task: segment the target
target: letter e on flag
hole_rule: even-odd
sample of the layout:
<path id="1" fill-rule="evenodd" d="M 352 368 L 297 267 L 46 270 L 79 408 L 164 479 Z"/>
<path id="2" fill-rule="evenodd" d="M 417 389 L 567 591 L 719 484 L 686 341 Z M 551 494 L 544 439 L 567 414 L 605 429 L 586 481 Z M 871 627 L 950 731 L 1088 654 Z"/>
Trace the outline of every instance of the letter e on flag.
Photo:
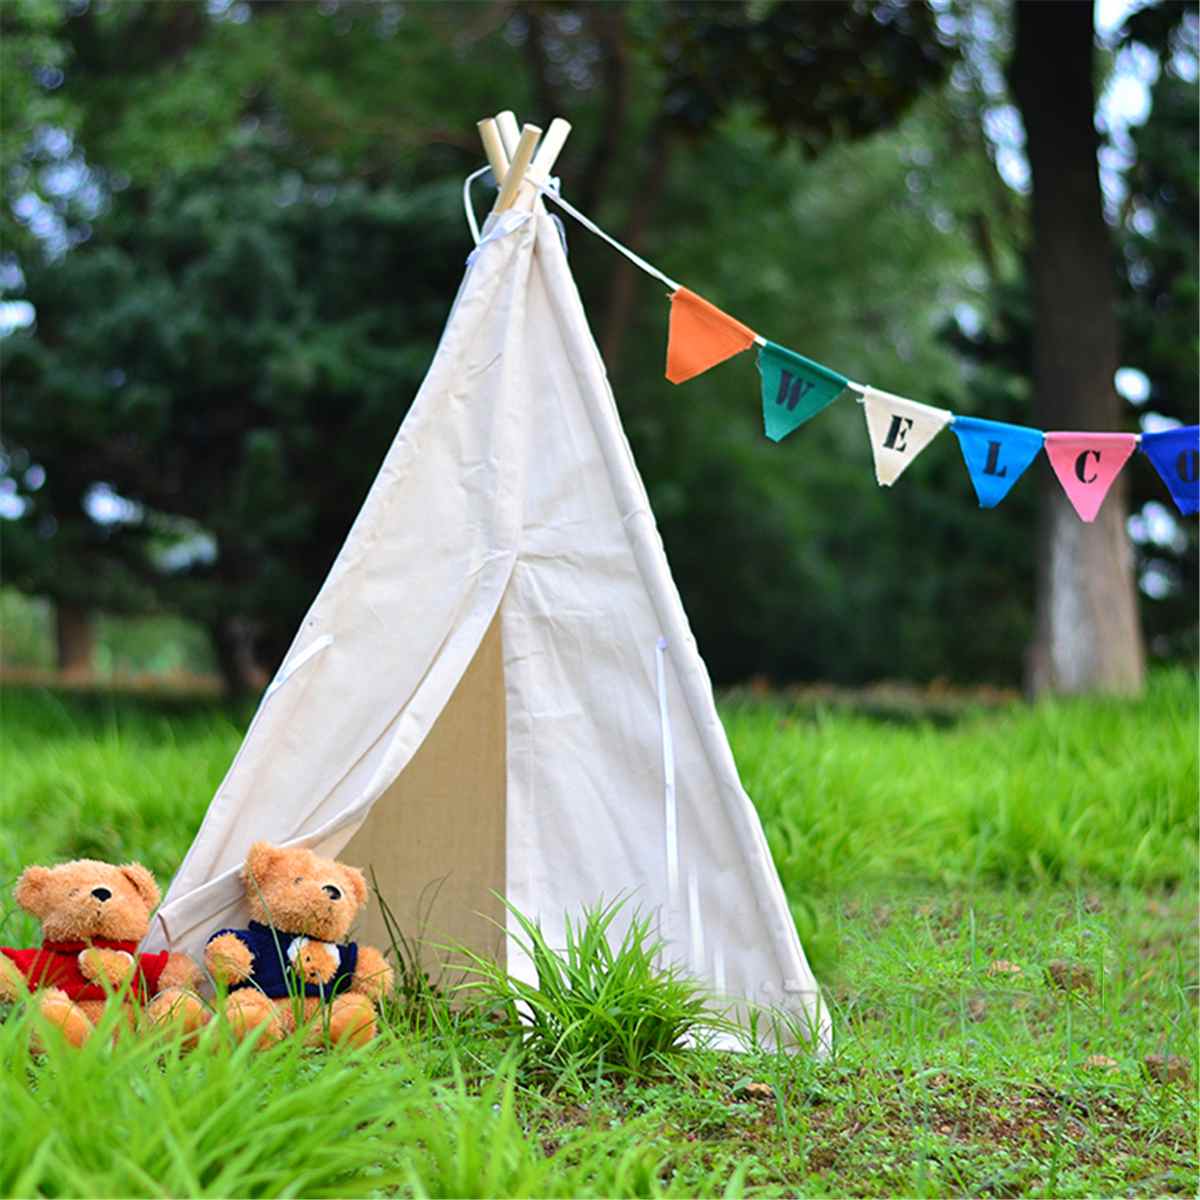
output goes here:
<path id="1" fill-rule="evenodd" d="M 863 393 L 862 404 L 872 450 L 877 482 L 882 486 L 891 486 L 909 465 L 953 418 L 949 411 L 918 403 L 868 386 Z"/>

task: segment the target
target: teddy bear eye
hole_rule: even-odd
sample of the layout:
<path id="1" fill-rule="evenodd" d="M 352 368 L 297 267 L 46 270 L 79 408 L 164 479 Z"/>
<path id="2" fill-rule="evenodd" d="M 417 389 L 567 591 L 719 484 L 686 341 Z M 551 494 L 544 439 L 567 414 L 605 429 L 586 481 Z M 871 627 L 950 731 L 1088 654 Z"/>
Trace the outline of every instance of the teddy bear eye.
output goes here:
<path id="1" fill-rule="evenodd" d="M 301 877 L 298 877 L 294 879 L 294 884 L 299 884 L 303 881 Z"/>

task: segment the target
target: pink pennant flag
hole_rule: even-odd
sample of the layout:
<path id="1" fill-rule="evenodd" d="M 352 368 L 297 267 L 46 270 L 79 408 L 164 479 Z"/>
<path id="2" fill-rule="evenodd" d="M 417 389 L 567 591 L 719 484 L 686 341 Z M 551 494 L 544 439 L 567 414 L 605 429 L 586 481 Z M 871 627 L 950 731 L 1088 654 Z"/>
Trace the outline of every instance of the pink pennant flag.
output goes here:
<path id="1" fill-rule="evenodd" d="M 1135 434 L 1111 433 L 1046 432 L 1044 447 L 1052 467 L 1072 504 L 1083 521 L 1090 522 L 1094 520 L 1113 482 L 1136 448 L 1138 440 Z"/>

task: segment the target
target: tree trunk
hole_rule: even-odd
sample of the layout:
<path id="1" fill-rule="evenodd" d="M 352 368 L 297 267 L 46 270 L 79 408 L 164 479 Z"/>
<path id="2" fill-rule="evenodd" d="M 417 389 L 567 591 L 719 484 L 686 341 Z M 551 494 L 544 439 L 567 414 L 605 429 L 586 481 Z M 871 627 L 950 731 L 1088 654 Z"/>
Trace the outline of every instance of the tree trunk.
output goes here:
<path id="1" fill-rule="evenodd" d="M 623 243 L 635 252 L 641 249 L 646 232 L 652 223 L 665 189 L 672 145 L 666 118 L 661 117 L 655 121 L 648 138 L 641 186 L 635 192 L 629 217 L 621 235 Z M 638 269 L 623 256 L 618 256 L 611 276 L 600 341 L 602 355 L 609 377 L 616 376 L 626 333 L 629 327 Z"/>
<path id="2" fill-rule="evenodd" d="M 1119 365 L 1113 251 L 1102 208 L 1094 118 L 1093 5 L 1079 0 L 1020 0 L 1016 5 L 1016 45 L 1009 78 L 1024 119 L 1032 178 L 1032 278 L 1034 298 L 1034 413 L 1040 429 L 1071 431 L 1114 430 L 1122 423 L 1113 377 Z M 1144 658 L 1131 551 L 1125 531 L 1128 495 L 1119 476 L 1094 523 L 1081 522 L 1052 473 L 1043 473 L 1035 632 L 1027 665 L 1027 684 L 1032 694 L 1100 691 L 1136 694 L 1144 684 Z"/>
<path id="3" fill-rule="evenodd" d="M 229 694 L 235 696 L 253 695 L 265 687 L 269 677 L 257 660 L 255 630 L 249 621 L 236 617 L 227 617 L 210 624 L 209 629 L 219 670 Z"/>
<path id="4" fill-rule="evenodd" d="M 95 643 L 95 630 L 93 616 L 89 608 L 59 599 L 55 605 L 55 625 L 57 656 L 57 666 L 60 676 L 72 680 L 86 680 L 92 678 Z"/>

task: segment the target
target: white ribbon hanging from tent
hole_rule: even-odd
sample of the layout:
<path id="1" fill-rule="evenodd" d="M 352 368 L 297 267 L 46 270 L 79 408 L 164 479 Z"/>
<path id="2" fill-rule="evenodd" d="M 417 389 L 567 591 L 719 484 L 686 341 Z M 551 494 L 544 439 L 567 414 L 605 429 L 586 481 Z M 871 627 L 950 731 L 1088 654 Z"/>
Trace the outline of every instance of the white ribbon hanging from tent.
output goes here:
<path id="1" fill-rule="evenodd" d="M 679 900 L 679 861 L 674 748 L 671 731 L 666 688 L 665 657 L 667 646 L 667 638 L 660 636 L 656 644 L 656 670 L 659 707 L 664 783 L 664 816 L 666 860 L 669 902 L 672 912 L 677 911 Z"/>

